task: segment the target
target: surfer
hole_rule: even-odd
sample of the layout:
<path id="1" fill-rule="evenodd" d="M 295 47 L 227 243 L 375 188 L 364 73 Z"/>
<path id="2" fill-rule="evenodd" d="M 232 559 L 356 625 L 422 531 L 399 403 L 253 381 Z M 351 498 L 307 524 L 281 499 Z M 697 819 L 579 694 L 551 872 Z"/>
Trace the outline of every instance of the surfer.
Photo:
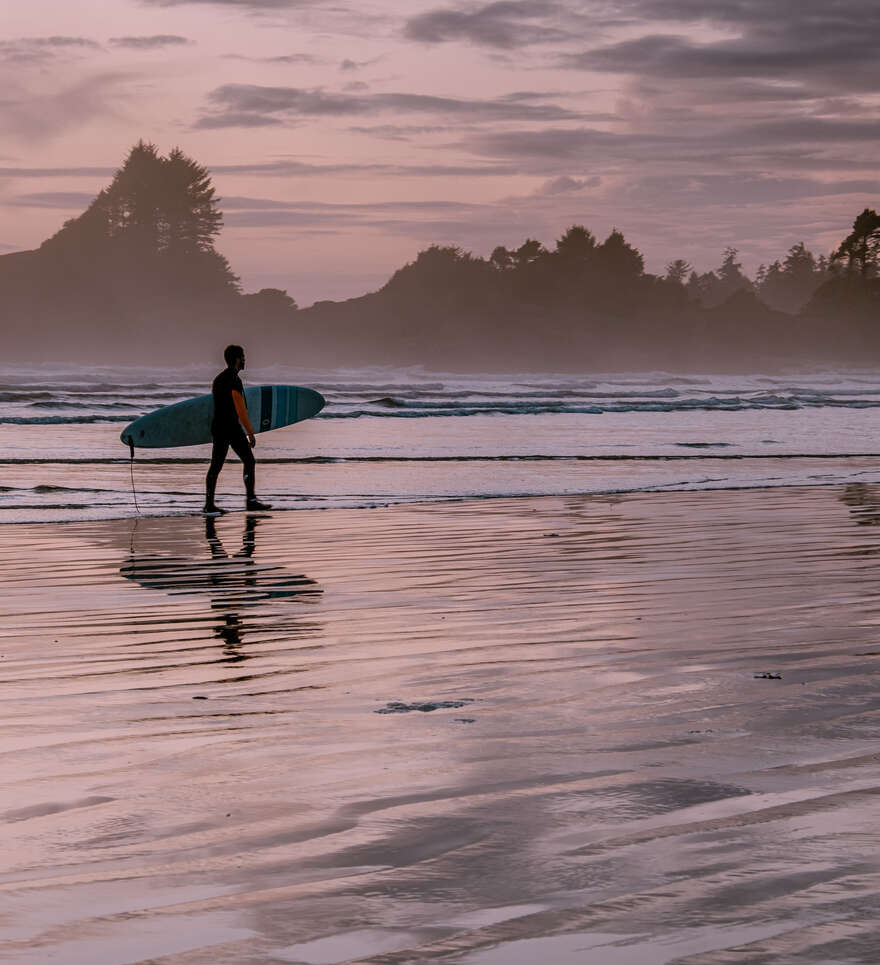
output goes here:
<path id="1" fill-rule="evenodd" d="M 255 494 L 255 460 L 251 449 L 255 446 L 254 431 L 249 420 L 242 383 L 238 373 L 245 368 L 245 351 L 240 345 L 228 345 L 224 351 L 227 368 L 217 375 L 212 384 L 214 411 L 211 427 L 213 446 L 211 462 L 206 478 L 206 493 L 204 513 L 210 516 L 216 516 L 226 512 L 215 505 L 215 491 L 217 480 L 231 446 L 241 460 L 243 467 L 243 477 L 246 491 L 246 510 L 269 510 L 271 506 L 259 500 Z"/>

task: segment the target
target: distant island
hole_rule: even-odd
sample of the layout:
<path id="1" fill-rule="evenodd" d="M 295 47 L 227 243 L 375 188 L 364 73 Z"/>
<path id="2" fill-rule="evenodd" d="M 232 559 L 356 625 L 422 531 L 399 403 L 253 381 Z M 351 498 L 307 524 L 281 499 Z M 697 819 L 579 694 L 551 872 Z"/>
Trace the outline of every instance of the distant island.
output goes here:
<path id="1" fill-rule="evenodd" d="M 272 288 L 246 294 L 228 261 L 214 248 L 223 217 L 208 170 L 176 148 L 165 157 L 143 140 L 133 147 L 110 183 L 79 217 L 70 220 L 37 249 L 0 255 L 0 309 L 5 320 L 5 357 L 12 361 L 59 361 L 170 365 L 215 358 L 225 342 L 246 340 L 253 353 L 305 366 L 420 365 L 436 369 L 582 371 L 648 369 L 716 371 L 823 364 L 863 365 L 880 363 L 880 214 L 866 207 L 835 251 L 817 258 L 800 242 L 750 280 L 743 271 L 734 247 L 726 248 L 718 269 L 700 275 L 683 259 L 670 260 L 664 276 L 645 273 L 643 257 L 616 228 L 601 242 L 584 225 L 572 225 L 550 248 L 530 237 L 514 250 L 498 246 L 487 260 L 455 247 L 430 246 L 395 273 L 379 291 L 341 302 L 321 302 L 301 311 L 288 292 Z"/>

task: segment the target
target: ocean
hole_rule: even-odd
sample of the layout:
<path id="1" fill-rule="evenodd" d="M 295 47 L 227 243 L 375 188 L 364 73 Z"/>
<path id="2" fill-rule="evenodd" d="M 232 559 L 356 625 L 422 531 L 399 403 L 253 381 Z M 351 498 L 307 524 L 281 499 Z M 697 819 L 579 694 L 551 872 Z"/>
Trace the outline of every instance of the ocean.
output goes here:
<path id="1" fill-rule="evenodd" d="M 579 376 L 527 373 L 501 376 L 455 375 L 419 370 L 370 369 L 324 372 L 277 367 L 245 371 L 245 384 L 288 383 L 312 386 L 328 399 L 317 419 L 257 437 L 258 493 L 280 511 L 526 495 L 611 494 L 648 491 L 876 482 L 880 479 L 880 375 L 865 371 L 736 376 L 608 373 Z M 40 522 L 197 513 L 201 507 L 209 447 L 137 451 L 133 464 L 118 435 L 129 421 L 153 409 L 208 391 L 216 367 L 147 369 L 55 366 L 0 368 L 0 522 Z M 237 460 L 232 455 L 220 478 L 217 501 L 229 509 L 242 508 L 243 492 Z"/>

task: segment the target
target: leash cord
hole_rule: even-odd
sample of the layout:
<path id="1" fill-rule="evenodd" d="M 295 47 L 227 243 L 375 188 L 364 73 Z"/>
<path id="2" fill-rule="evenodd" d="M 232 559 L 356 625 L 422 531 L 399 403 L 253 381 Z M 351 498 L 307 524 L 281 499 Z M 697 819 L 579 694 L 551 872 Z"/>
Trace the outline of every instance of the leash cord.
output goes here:
<path id="1" fill-rule="evenodd" d="M 130 475 L 132 492 L 136 513 L 140 515 L 133 473 L 134 459 L 134 444 L 131 435 L 128 435 L 127 440 L 130 450 Z"/>

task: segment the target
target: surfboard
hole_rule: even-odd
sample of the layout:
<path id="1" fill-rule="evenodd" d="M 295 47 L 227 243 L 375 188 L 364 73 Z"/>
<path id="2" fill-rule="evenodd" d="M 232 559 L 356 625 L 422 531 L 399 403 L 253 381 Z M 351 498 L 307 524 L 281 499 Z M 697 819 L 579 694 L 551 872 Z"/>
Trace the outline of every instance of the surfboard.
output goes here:
<path id="1" fill-rule="evenodd" d="M 208 394 L 160 408 L 133 421 L 122 431 L 120 438 L 124 445 L 147 448 L 168 448 L 212 443 L 210 427 L 214 409 L 213 396 Z M 245 387 L 244 395 L 249 417 L 256 434 L 297 423 L 316 415 L 326 405 L 323 396 L 312 389 L 288 385 Z"/>

